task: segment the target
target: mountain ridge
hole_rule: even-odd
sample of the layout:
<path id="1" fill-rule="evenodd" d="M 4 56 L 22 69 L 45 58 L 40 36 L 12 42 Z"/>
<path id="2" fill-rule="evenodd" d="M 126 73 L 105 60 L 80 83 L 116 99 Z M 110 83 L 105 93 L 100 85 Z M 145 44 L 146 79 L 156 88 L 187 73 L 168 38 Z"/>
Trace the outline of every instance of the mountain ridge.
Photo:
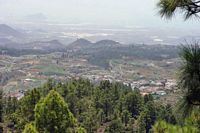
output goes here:
<path id="1" fill-rule="evenodd" d="M 101 40 L 94 42 L 94 43 L 86 39 L 82 38 L 81 38 L 79 39 L 78 39 L 68 45 L 68 47 L 74 48 L 78 48 L 92 46 L 113 46 L 121 44 L 120 43 L 116 41 L 107 39 Z"/>
<path id="2" fill-rule="evenodd" d="M 20 32 L 9 26 L 5 24 L 0 24 L 0 36 L 1 38 L 6 37 L 7 38 L 12 37 L 19 38 L 23 37 L 23 34 Z"/>

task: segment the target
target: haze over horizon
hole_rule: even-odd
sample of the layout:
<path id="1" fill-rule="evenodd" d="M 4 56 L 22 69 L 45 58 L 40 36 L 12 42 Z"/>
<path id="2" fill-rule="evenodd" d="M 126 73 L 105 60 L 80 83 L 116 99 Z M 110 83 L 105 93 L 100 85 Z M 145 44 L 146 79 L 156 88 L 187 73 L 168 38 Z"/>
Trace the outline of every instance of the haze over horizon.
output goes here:
<path id="1" fill-rule="evenodd" d="M 0 0 L 0 21 L 3 22 L 21 21 L 24 21 L 31 17 L 39 17 L 42 21 L 42 19 L 58 23 L 86 24 L 90 24 L 112 26 L 135 27 L 143 27 L 166 28 L 173 28 L 192 29 L 200 26 L 199 20 L 192 20 L 184 21 L 182 17 L 178 16 L 173 21 L 169 21 L 161 19 L 157 12 L 159 11 L 156 6 L 157 0 L 146 0 L 142 2 L 137 0 L 128 0 L 124 1 L 120 0 L 59 0 L 55 1 L 43 0 L 9 0 L 3 1 L 5 0 Z"/>

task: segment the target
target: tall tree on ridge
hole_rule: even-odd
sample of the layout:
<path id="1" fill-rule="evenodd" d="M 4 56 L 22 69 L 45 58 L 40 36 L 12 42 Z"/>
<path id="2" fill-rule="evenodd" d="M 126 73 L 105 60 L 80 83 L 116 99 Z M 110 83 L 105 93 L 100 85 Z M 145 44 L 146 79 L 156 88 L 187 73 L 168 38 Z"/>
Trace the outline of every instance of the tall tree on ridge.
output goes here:
<path id="1" fill-rule="evenodd" d="M 182 65 L 180 68 L 180 70 L 178 82 L 178 87 L 182 89 L 184 94 L 183 98 L 180 102 L 180 106 L 178 106 L 182 109 L 183 113 L 184 118 L 185 117 L 190 114 L 193 109 L 197 107 L 198 109 L 200 106 L 200 56 L 200 47 L 198 43 L 193 43 L 195 44 L 183 45 L 182 44 L 180 55 L 181 60 L 182 58 Z M 200 12 L 200 1 L 198 0 L 159 0 L 158 4 L 157 5 L 160 10 L 159 11 L 159 15 L 160 13 L 161 17 L 171 18 L 179 11 L 184 14 L 184 18 L 187 19 L 193 16 L 199 17 L 197 16 Z"/>

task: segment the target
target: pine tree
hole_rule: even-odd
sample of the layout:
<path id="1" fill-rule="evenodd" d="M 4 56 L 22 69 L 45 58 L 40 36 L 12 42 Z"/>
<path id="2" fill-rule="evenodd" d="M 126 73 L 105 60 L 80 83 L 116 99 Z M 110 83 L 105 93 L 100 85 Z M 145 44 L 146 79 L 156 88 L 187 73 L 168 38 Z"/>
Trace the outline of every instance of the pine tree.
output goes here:
<path id="1" fill-rule="evenodd" d="M 143 101 L 141 96 L 140 93 L 139 93 L 135 91 L 133 92 L 129 92 L 131 93 L 127 94 L 125 102 L 125 106 L 126 105 L 128 110 L 131 114 L 132 117 L 135 118 L 139 115 L 142 108 L 142 105 Z"/>
<path id="2" fill-rule="evenodd" d="M 44 98 L 40 100 L 40 102 L 36 105 L 35 110 L 35 122 L 36 128 L 39 132 L 52 133 L 68 133 L 73 126 L 75 125 L 75 121 L 76 121 L 73 115 L 70 111 L 67 104 L 64 100 L 56 91 L 52 90 L 51 90 L 48 95 Z"/>
<path id="3" fill-rule="evenodd" d="M 179 11 L 184 14 L 184 18 L 187 19 L 191 17 L 192 16 L 198 16 L 198 14 L 200 11 L 199 7 L 200 5 L 200 1 L 198 0 L 160 0 L 157 5 L 160 9 L 159 13 L 160 13 L 162 17 L 172 18 L 170 17 L 172 17 Z"/>
<path id="4" fill-rule="evenodd" d="M 41 95 L 38 89 L 34 89 L 32 90 L 27 92 L 25 95 L 20 101 L 21 108 L 20 109 L 21 112 L 28 121 L 33 121 L 34 119 L 34 110 L 35 106 L 40 99 L 41 97 Z"/>

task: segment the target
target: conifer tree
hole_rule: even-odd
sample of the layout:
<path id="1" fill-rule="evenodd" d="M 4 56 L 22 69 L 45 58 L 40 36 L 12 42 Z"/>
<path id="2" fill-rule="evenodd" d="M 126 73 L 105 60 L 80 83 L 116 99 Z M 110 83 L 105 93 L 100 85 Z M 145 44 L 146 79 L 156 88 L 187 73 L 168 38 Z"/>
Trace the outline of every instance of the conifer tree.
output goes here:
<path id="1" fill-rule="evenodd" d="M 36 128 L 39 132 L 52 133 L 68 133 L 73 126 L 75 125 L 75 121 L 76 121 L 73 115 L 70 111 L 67 104 L 64 100 L 56 91 L 52 90 L 51 90 L 48 95 L 44 98 L 40 100 L 40 102 L 36 105 L 35 110 L 35 122 Z"/>

